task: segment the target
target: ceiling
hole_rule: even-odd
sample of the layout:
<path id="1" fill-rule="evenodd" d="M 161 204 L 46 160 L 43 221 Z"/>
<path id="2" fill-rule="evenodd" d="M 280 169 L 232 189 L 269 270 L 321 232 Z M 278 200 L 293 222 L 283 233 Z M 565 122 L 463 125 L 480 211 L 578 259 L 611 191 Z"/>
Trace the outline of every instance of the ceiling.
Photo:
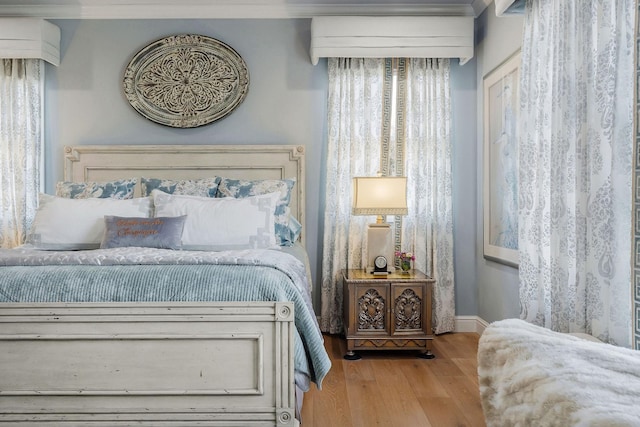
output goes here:
<path id="1" fill-rule="evenodd" d="M 104 0 L 0 0 L 0 17 L 35 17 L 49 19 L 187 19 L 195 18 L 206 19 L 258 19 L 309 18 L 315 16 L 349 15 L 390 16 L 419 15 L 451 15 L 478 16 L 494 0 L 300 0 Z"/>

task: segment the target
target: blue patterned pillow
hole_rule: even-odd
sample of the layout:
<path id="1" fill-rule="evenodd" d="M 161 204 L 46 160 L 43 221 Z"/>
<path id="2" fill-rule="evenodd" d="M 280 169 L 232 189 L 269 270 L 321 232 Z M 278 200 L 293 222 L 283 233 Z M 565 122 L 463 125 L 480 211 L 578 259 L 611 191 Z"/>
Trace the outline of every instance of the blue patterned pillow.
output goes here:
<path id="1" fill-rule="evenodd" d="M 279 193 L 280 196 L 277 202 L 275 212 L 275 233 L 277 242 L 281 246 L 291 246 L 294 241 L 292 234 L 289 228 L 290 209 L 289 205 L 291 198 L 291 192 L 296 182 L 295 178 L 280 180 L 243 180 L 222 178 L 218 186 L 217 197 L 226 197 L 241 198 L 272 193 Z"/>
<path id="2" fill-rule="evenodd" d="M 137 178 L 132 178 L 105 182 L 83 182 L 79 183 L 73 182 L 58 182 L 56 188 L 56 196 L 71 199 L 106 198 L 119 199 L 121 200 L 133 198 L 135 186 L 137 182 Z"/>
<path id="3" fill-rule="evenodd" d="M 290 216 L 289 221 L 289 230 L 291 234 L 291 240 L 292 244 L 298 240 L 301 234 L 302 228 L 302 227 L 301 223 L 297 221 L 297 220 L 294 216 Z"/>
<path id="4" fill-rule="evenodd" d="M 184 226 L 186 219 L 186 215 L 173 217 L 140 218 L 136 217 L 104 216 L 105 226 L 105 232 L 100 247 L 101 249 L 123 247 L 143 247 L 173 249 L 180 249 Z"/>
<path id="5" fill-rule="evenodd" d="M 220 177 L 215 177 L 192 180 L 177 180 L 148 178 L 142 177 L 141 182 L 142 196 L 150 196 L 153 190 L 156 189 L 168 194 L 181 195 L 186 195 L 202 197 L 216 197 L 218 185 L 221 179 Z"/>

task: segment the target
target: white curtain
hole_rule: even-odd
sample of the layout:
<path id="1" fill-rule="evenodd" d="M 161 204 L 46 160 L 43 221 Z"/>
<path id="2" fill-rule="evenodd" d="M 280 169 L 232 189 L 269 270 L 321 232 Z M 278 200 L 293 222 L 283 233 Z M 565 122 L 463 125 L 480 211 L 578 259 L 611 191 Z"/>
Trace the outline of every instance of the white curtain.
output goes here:
<path id="1" fill-rule="evenodd" d="M 630 261 L 632 132 L 633 94 L 634 0 L 536 0 L 527 2 L 522 53 L 519 190 L 520 298 L 523 319 L 562 332 L 587 332 L 604 341 L 630 347 L 631 327 Z"/>
<path id="2" fill-rule="evenodd" d="M 0 68 L 0 247 L 9 248 L 23 243 L 37 209 L 37 195 L 40 190 L 42 154 L 42 113 L 43 61 L 38 59 L 1 59 Z"/>
<path id="3" fill-rule="evenodd" d="M 342 333 L 342 285 L 339 275 L 343 268 L 361 268 L 363 256 L 367 246 L 367 223 L 372 221 L 372 217 L 352 216 L 351 211 L 351 181 L 354 176 L 375 176 L 377 172 L 392 176 L 408 176 L 408 215 L 393 219 L 389 217 L 397 249 L 414 252 L 416 259 L 414 266 L 437 279 L 434 291 L 434 324 L 436 333 L 453 331 L 455 314 L 454 296 L 451 177 L 449 60 L 401 59 L 329 59 L 329 109 L 326 199 L 322 277 L 321 329 L 326 332 Z"/>
<path id="4" fill-rule="evenodd" d="M 328 62 L 329 78 L 328 113 L 328 138 L 322 276 L 321 303 L 321 330 L 331 333 L 342 333 L 342 285 L 339 275 L 341 270 L 347 268 L 360 268 L 366 245 L 366 227 L 371 217 L 351 215 L 351 199 L 352 177 L 357 176 L 375 176 L 380 168 L 380 157 L 383 90 L 383 75 L 384 59 L 360 59 L 330 58 Z"/>
<path id="5" fill-rule="evenodd" d="M 414 252 L 416 259 L 414 266 L 435 279 L 433 307 L 435 333 L 452 332 L 455 327 L 455 297 L 454 292 L 451 148 L 450 65 L 448 59 L 409 59 L 406 64 L 406 93 L 404 129 L 405 149 L 405 171 L 408 189 L 407 200 L 409 213 L 402 218 L 402 250 Z"/>

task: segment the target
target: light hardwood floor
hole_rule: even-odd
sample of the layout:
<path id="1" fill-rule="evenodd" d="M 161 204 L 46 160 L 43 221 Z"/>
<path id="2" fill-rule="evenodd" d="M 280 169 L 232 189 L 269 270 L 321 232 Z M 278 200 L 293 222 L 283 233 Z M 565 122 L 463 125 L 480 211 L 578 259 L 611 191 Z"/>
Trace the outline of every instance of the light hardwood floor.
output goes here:
<path id="1" fill-rule="evenodd" d="M 479 395 L 477 373 L 477 350 L 479 335 L 472 333 L 454 333 L 436 336 L 433 347 L 436 359 L 428 360 L 415 357 L 415 352 L 360 352 L 362 359 L 355 361 L 344 360 L 346 345 L 344 339 L 336 335 L 325 335 L 325 344 L 333 365 L 320 390 L 313 385 L 310 391 L 305 395 L 302 413 L 302 427 L 328 427 L 375 426 L 402 427 L 425 426 L 439 427 L 458 426 L 485 426 Z"/>

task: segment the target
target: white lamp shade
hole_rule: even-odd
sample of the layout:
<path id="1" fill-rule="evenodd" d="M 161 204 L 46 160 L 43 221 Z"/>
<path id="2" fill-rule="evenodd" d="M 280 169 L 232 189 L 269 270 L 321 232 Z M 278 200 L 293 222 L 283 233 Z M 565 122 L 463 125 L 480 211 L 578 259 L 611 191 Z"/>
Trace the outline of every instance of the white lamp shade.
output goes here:
<path id="1" fill-rule="evenodd" d="M 406 177 L 353 177 L 353 202 L 352 213 L 355 215 L 406 215 L 408 211 L 406 194 L 407 182 Z"/>

